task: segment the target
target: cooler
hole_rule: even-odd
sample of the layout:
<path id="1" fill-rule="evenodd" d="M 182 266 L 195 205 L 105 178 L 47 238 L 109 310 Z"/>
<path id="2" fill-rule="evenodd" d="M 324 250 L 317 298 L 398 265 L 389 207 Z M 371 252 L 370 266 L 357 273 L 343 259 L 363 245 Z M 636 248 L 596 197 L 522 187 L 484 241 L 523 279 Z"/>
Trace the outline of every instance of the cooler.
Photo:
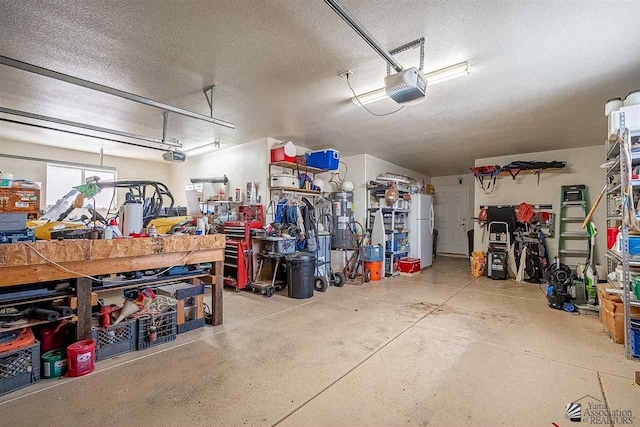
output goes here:
<path id="1" fill-rule="evenodd" d="M 270 152 L 271 159 L 271 163 L 280 162 L 282 161 L 287 162 L 296 163 L 296 147 L 291 141 L 278 144 L 273 147 Z"/>
<path id="2" fill-rule="evenodd" d="M 417 274 L 419 274 L 421 270 L 420 259 L 416 258 L 401 258 L 397 263 L 397 269 L 400 275 L 404 275 L 411 276 Z"/>
<path id="3" fill-rule="evenodd" d="M 339 152 L 332 149 L 325 150 L 313 151 L 306 154 L 306 162 L 307 166 L 318 168 L 325 170 L 337 170 L 339 167 Z"/>

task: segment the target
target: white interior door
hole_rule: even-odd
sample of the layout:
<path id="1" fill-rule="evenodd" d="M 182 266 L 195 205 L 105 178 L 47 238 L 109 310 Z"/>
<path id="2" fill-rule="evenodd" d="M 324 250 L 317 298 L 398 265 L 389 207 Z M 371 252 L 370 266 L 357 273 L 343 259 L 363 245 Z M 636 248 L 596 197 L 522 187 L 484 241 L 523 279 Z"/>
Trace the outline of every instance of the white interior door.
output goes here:
<path id="1" fill-rule="evenodd" d="M 468 251 L 467 222 L 471 220 L 466 218 L 467 212 L 467 187 L 439 187 L 436 192 L 434 209 L 435 213 L 435 227 L 438 231 L 437 250 L 438 253 L 445 253 L 466 255 Z"/>

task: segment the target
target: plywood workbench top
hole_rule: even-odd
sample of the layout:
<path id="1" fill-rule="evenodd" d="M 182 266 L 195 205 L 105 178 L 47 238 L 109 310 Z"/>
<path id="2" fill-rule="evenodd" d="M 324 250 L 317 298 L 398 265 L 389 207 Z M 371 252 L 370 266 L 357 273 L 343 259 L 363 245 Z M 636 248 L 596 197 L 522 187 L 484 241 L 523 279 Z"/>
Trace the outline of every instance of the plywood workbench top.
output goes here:
<path id="1" fill-rule="evenodd" d="M 155 269 L 176 265 L 184 265 L 220 261 L 224 259 L 225 236 L 221 234 L 215 235 L 199 235 L 165 236 L 154 238 L 130 238 L 107 240 L 74 240 L 25 242 L 6 244 L 0 244 L 0 286 L 8 286 L 81 277 L 83 275 L 104 275 L 124 272 Z M 62 268 L 53 264 L 59 264 Z"/>
<path id="2" fill-rule="evenodd" d="M 22 242 L 0 245 L 0 268 L 30 265 L 47 264 L 46 260 L 41 257 L 36 251 L 40 252 L 46 258 L 57 263 L 131 257 L 168 253 L 185 252 L 214 249 L 221 249 L 225 247 L 225 236 L 221 235 L 196 235 L 168 236 L 153 238 L 130 238 L 107 240 L 74 239 L 57 241 L 39 241 L 27 244 Z"/>

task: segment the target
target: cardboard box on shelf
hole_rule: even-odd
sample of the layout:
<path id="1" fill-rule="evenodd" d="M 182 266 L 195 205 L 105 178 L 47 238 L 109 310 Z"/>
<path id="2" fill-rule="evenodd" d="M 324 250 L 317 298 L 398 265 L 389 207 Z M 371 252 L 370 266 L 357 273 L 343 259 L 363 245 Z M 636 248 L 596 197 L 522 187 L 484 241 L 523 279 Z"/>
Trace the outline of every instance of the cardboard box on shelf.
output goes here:
<path id="1" fill-rule="evenodd" d="M 606 288 L 611 285 L 606 284 L 601 284 L 597 285 L 599 304 L 599 314 L 601 322 L 606 328 L 614 342 L 619 344 L 623 344 L 625 340 L 624 331 L 624 306 L 619 295 L 606 292 Z M 631 307 L 631 317 L 640 319 L 640 307 Z"/>
<path id="2" fill-rule="evenodd" d="M 29 219 L 36 218 L 39 216 L 40 204 L 40 189 L 0 188 L 0 212 L 5 213 L 26 213 Z"/>

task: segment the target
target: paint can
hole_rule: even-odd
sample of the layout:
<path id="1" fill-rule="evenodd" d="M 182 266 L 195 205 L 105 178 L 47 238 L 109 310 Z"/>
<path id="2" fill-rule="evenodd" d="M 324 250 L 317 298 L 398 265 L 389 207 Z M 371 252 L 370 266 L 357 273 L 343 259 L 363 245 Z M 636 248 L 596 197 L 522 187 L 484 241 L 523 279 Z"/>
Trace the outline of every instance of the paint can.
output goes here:
<path id="1" fill-rule="evenodd" d="M 62 376 L 66 371 L 67 364 L 65 351 L 61 349 L 57 349 L 46 352 L 42 356 L 42 377 L 47 379 L 52 378 L 57 378 Z"/>

